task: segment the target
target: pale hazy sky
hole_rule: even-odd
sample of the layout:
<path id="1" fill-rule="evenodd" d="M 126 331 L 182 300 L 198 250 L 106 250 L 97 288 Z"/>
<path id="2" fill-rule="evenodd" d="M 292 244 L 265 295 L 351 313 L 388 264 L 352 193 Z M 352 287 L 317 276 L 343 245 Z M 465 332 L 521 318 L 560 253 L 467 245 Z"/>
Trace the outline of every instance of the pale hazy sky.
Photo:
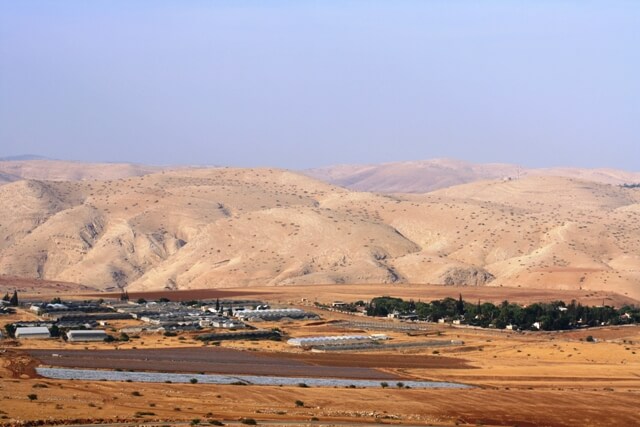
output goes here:
<path id="1" fill-rule="evenodd" d="M 449 157 L 479 162 L 511 162 L 529 166 L 608 166 L 640 171 L 640 1 L 537 0 L 305 1 L 186 1 L 125 1 L 105 0 L 59 1 L 0 0 L 0 157 L 28 153 L 81 161 L 128 161 L 158 164 L 209 164 L 239 166 L 278 166 L 296 169 L 338 163 L 367 163 Z"/>

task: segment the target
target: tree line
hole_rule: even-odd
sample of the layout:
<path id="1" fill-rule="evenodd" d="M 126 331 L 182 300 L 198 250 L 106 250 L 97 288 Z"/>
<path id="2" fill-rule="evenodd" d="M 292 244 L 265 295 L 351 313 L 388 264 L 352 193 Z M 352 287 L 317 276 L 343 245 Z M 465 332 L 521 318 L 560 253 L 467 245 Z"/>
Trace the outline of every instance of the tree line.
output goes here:
<path id="1" fill-rule="evenodd" d="M 464 301 L 461 294 L 458 299 L 448 297 L 443 299 L 426 302 L 415 301 L 385 296 L 372 299 L 365 307 L 367 316 L 386 316 L 393 313 L 404 315 L 415 315 L 420 320 L 436 322 L 442 319 L 449 321 L 457 320 L 461 324 L 490 328 L 504 329 L 509 326 L 514 329 L 523 330 L 539 329 L 544 330 L 563 330 L 586 327 L 640 323 L 640 308 L 630 304 L 619 308 L 608 306 L 584 306 L 574 300 L 567 304 L 562 301 L 521 305 L 505 301 L 497 305 L 490 302 L 473 302 Z"/>

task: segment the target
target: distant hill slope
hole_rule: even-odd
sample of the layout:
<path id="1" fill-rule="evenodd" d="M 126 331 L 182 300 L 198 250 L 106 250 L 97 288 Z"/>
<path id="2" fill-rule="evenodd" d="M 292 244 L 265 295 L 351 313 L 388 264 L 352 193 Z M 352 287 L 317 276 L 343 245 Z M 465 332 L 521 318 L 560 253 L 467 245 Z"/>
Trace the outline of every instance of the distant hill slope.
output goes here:
<path id="1" fill-rule="evenodd" d="M 609 184 L 640 183 L 640 173 L 629 172 L 610 169 L 551 168 L 541 169 L 529 169 L 509 164 L 477 164 L 449 159 L 434 159 L 422 161 L 399 162 L 370 165 L 340 165 L 303 171 L 307 175 L 326 182 L 354 190 L 384 193 L 424 193 L 439 189 L 482 180 L 515 179 L 527 176 L 559 176 Z"/>
<path id="2" fill-rule="evenodd" d="M 31 154 L 21 154 L 23 155 L 19 155 L 0 157 L 0 161 L 19 161 L 40 160 L 52 160 L 44 156 L 35 155 Z"/>
<path id="3" fill-rule="evenodd" d="M 61 181 L 96 180 L 111 180 L 144 175 L 160 171 L 165 168 L 127 163 L 85 163 L 43 159 L 30 159 L 28 160 L 0 160 L 0 184 L 21 179 L 27 179 Z"/>
<path id="4" fill-rule="evenodd" d="M 12 175 L 3 173 L 0 173 L 0 185 L 15 181 L 21 179 L 18 177 L 16 177 Z"/>
<path id="5" fill-rule="evenodd" d="M 533 287 L 564 289 L 606 289 L 640 299 L 640 190 L 560 177 L 531 176 L 511 181 L 482 181 L 443 189 L 427 194 L 382 195 L 355 192 L 332 186 L 292 172 L 272 169 L 222 169 L 170 171 L 111 181 L 71 181 L 63 182 L 24 180 L 0 185 L 0 274 L 79 283 L 104 289 L 128 286 L 132 290 L 208 288 L 254 285 L 345 283 L 423 283 Z"/>

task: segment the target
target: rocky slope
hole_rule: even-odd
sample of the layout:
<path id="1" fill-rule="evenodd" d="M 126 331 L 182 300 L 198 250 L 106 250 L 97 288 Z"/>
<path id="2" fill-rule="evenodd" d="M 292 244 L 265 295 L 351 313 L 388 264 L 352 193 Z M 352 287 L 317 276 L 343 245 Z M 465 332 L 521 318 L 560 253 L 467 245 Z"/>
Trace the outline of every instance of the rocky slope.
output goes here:
<path id="1" fill-rule="evenodd" d="M 623 171 L 612 169 L 554 168 L 532 169 L 510 164 L 477 164 L 451 159 L 434 159 L 421 161 L 398 162 L 370 165 L 340 165 L 306 170 L 305 174 L 320 180 L 354 190 L 384 193 L 424 193 L 443 188 L 484 180 L 503 180 L 516 179 L 533 176 L 558 176 L 615 185 L 640 182 L 640 173 Z"/>
<path id="2" fill-rule="evenodd" d="M 167 168 L 127 163 L 86 163 L 45 159 L 29 159 L 25 160 L 0 160 L 0 184 L 21 179 L 48 180 L 57 181 L 96 180 L 111 180 L 144 175 L 160 171 Z"/>
<path id="3" fill-rule="evenodd" d="M 475 286 L 497 286 L 606 289 L 640 298 L 640 190 L 559 177 L 531 177 L 510 181 L 485 181 L 452 187 L 427 194 L 385 196 L 342 189 L 291 172 L 272 169 L 219 169 L 170 171 L 110 181 L 48 181 L 20 180 L 0 186 L 0 274 L 80 283 L 104 289 L 176 289 L 262 285 L 340 283 L 448 283 Z"/>

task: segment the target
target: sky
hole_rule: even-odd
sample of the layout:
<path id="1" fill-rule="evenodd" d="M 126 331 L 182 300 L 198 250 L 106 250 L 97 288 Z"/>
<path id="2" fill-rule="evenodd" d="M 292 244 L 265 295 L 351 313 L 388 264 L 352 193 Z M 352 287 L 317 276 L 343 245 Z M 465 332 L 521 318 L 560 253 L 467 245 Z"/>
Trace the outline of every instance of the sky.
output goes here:
<path id="1" fill-rule="evenodd" d="M 640 172 L 640 1 L 539 0 L 292 1 L 233 1 L 0 0 L 0 157 L 29 153 L 67 160 L 254 167 L 267 166 L 300 169 L 334 164 L 391 162 L 446 157 L 481 163 L 504 162 L 530 167 L 612 167 Z"/>

